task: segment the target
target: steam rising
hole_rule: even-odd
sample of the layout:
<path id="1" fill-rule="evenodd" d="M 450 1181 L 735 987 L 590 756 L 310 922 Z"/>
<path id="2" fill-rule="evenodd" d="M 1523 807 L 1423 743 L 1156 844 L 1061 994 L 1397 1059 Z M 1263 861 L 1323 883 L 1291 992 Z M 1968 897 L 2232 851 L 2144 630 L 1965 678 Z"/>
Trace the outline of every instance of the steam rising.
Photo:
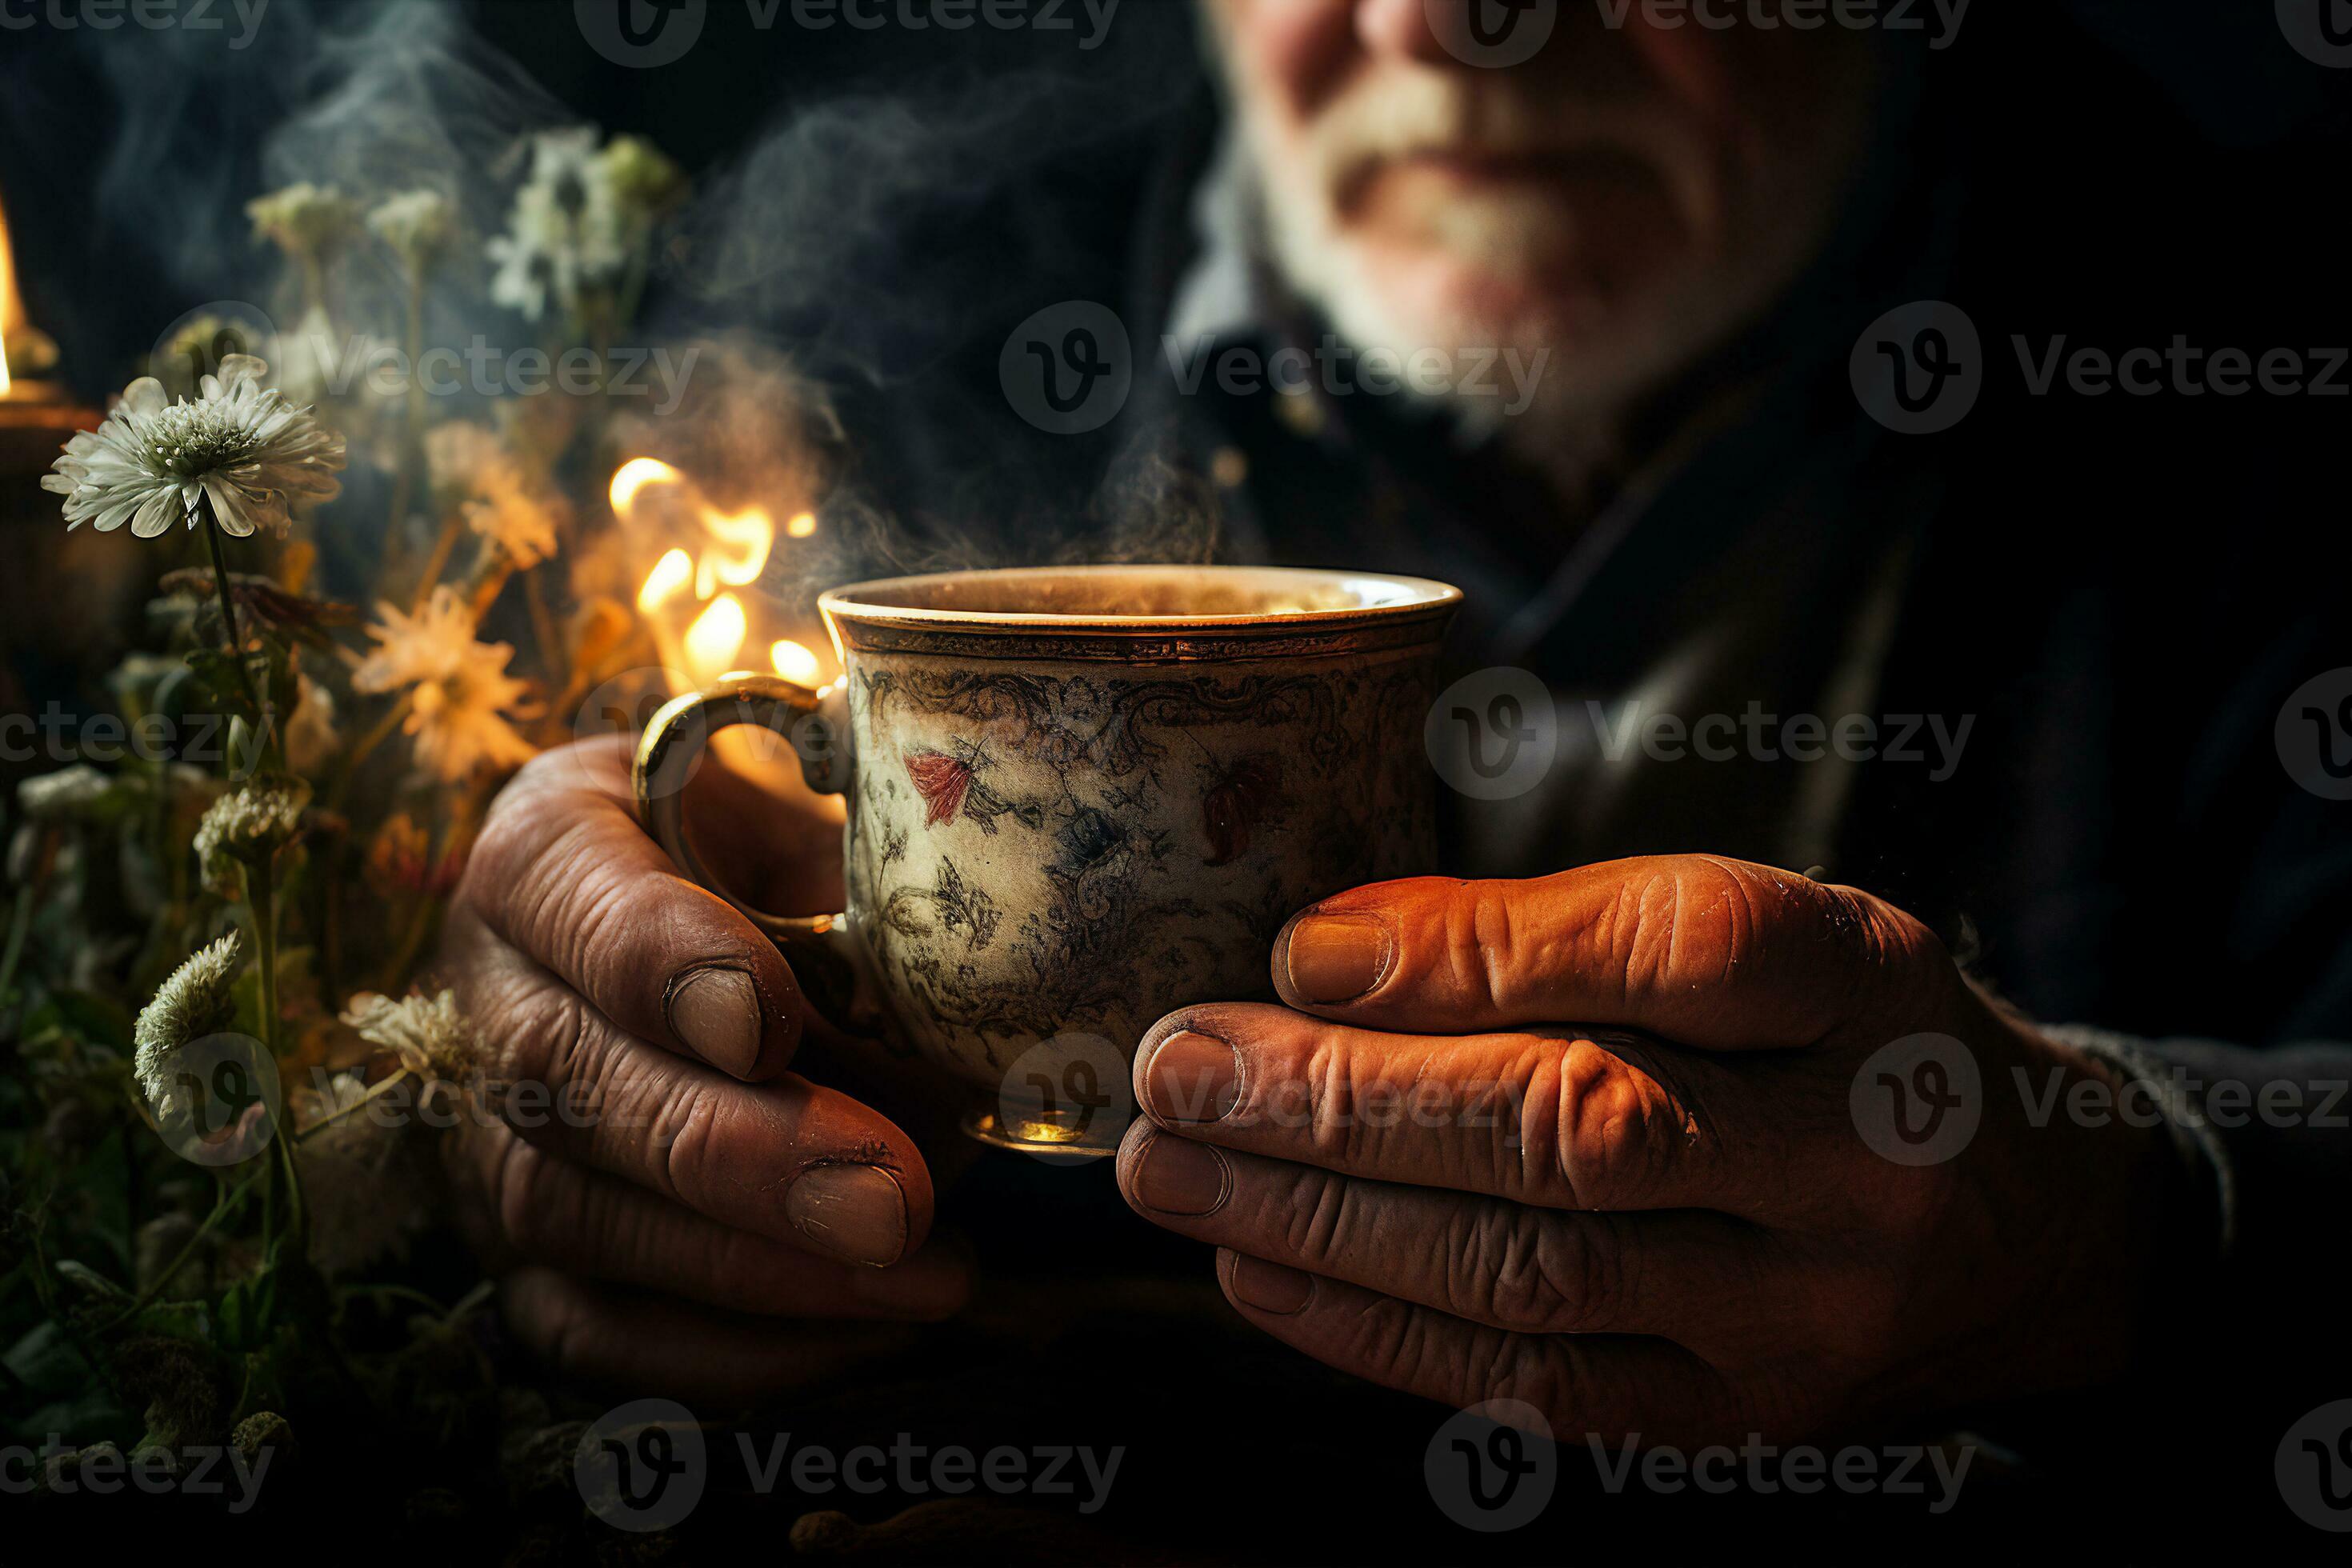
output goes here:
<path id="1" fill-rule="evenodd" d="M 891 79 L 890 90 L 792 101 L 727 167 L 695 171 L 698 198 L 657 268 L 636 342 L 698 355 L 674 413 L 617 401 L 613 439 L 692 472 L 719 503 L 793 509 L 822 494 L 824 526 L 776 553 L 761 589 L 804 603 L 817 588 L 869 571 L 1045 559 L 1201 558 L 1211 548 L 1213 507 L 1164 458 L 1156 434 L 1063 439 L 1030 430 L 1004 405 L 992 369 L 1006 331 L 1041 306 L 1092 297 L 1122 310 L 1123 213 L 1072 208 L 1070 190 L 1150 132 L 1197 88 L 1192 73 L 1168 68 L 1192 43 L 1184 6 L 1129 6 L 1106 47 L 1022 70 Z M 533 133 L 583 120 L 481 41 L 445 0 L 273 0 L 250 48 L 236 53 L 167 33 L 110 36 L 89 56 L 113 82 L 121 115 L 100 195 L 110 217 L 171 244 L 166 266 L 182 291 L 155 324 L 207 298 L 252 300 L 290 326 L 293 304 L 255 282 L 274 262 L 247 233 L 242 207 L 257 192 L 298 181 L 336 184 L 363 205 L 423 186 L 449 196 L 464 226 L 427 302 L 427 342 L 532 347 L 532 326 L 487 302 L 482 240 L 500 228 Z M 333 305 L 343 322 L 398 320 L 391 263 L 363 246 L 339 272 Z M 1150 355 L 1149 324 L 1132 323 L 1139 359 Z M 627 127 L 662 142 L 659 123 Z"/>

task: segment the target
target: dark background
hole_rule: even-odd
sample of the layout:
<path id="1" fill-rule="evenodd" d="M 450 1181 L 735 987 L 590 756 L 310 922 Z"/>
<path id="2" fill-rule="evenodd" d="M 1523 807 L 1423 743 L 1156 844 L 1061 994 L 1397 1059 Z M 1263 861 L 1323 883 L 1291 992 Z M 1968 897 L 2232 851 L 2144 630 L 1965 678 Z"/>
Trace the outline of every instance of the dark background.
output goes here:
<path id="1" fill-rule="evenodd" d="M 338 67 L 321 58 L 321 41 L 356 26 L 375 8 L 361 0 L 272 0 L 250 47 L 232 54 L 224 33 L 0 29 L 0 182 L 29 315 L 58 342 L 68 379 L 88 399 L 118 389 L 161 325 L 199 300 L 250 296 L 257 268 L 270 263 L 245 233 L 242 203 L 265 188 L 261 142 L 293 109 L 334 81 Z M 798 29 L 786 0 L 769 30 L 753 26 L 743 0 L 713 0 L 701 40 L 677 64 L 646 71 L 604 60 L 583 40 L 567 0 L 476 0 L 455 7 L 488 48 L 511 61 L 578 119 L 648 136 L 700 177 L 726 170 L 761 131 L 818 105 L 887 94 L 1014 103 L 1042 76 L 1076 89 L 1050 110 L 1004 121 L 982 163 L 996 176 L 1049 169 L 1059 178 L 1117 180 L 1157 108 L 1181 101 L 1199 79 L 1188 0 L 1125 0 L 1100 49 L 1080 53 L 1077 32 Z M 2041 0 L 2030 29 L 2083 27 L 2132 71 L 2145 75 L 2221 148 L 2288 146 L 2341 135 L 2352 89 L 2284 47 L 2269 0 L 2220 7 L 2202 0 Z M 2011 64 L 1967 47 L 1970 28 L 2021 22 L 1981 0 L 1969 12 L 1953 63 L 1984 78 L 1987 117 L 2043 124 L 2053 137 L 2113 135 L 2112 107 L 2095 92 L 2071 101 L 2019 101 L 1998 91 Z M 896 260 L 925 286 L 947 291 L 956 279 L 925 272 L 901 247 Z M 195 255 L 186 254 L 191 222 L 215 226 Z M 2182 190 L 2179 221 L 2194 224 L 2199 194 Z M 945 203 L 970 205 L 979 191 L 939 191 Z M 8 0 L 11 21 L 31 12 L 36 0 Z M 2314 203 L 2338 201 L 2335 190 L 2312 190 Z M 2033 47 L 2032 30 L 2003 47 Z"/>

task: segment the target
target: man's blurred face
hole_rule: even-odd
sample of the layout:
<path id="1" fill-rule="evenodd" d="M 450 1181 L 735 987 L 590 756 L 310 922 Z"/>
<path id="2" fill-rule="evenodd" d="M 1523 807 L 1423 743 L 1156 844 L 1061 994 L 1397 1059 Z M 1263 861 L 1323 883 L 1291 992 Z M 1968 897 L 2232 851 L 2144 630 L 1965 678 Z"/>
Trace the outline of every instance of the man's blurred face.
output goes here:
<path id="1" fill-rule="evenodd" d="M 1613 400 L 1668 374 L 1762 308 L 1813 252 L 1865 132 L 1875 72 L 1868 44 L 1849 32 L 1654 26 L 1640 5 L 1561 0 L 1553 34 L 1527 63 L 1497 69 L 1464 63 L 1421 0 L 1205 0 L 1265 202 L 1269 239 L 1290 280 L 1360 347 L 1514 347 L 1551 352 L 1548 376 L 1570 403 Z M 1486 0 L 1440 0 L 1459 9 Z"/>

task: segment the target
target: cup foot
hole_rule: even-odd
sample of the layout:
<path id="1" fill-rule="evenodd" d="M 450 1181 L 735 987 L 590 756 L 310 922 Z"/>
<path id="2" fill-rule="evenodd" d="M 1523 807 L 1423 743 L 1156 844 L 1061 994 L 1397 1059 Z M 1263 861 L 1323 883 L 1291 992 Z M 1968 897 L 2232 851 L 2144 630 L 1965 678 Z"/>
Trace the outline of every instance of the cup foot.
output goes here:
<path id="1" fill-rule="evenodd" d="M 1083 1162 L 1111 1156 L 1117 1153 L 1125 1124 L 1107 1125 L 1107 1119 L 1093 1110 L 1050 1113 L 1042 1110 L 1014 1112 L 993 1100 L 966 1110 L 961 1120 L 962 1131 L 982 1143 L 1055 1161 Z"/>

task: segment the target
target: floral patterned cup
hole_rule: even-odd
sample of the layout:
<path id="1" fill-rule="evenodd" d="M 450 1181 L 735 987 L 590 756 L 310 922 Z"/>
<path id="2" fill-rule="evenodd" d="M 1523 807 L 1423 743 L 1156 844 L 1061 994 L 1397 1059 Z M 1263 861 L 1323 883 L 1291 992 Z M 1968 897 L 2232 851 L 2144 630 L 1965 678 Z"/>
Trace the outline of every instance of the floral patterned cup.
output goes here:
<path id="1" fill-rule="evenodd" d="M 974 1089 L 966 1131 L 999 1145 L 1083 1155 L 1114 1152 L 1129 1101 L 1125 1068 L 1143 1031 L 1164 1013 L 1193 1000 L 1270 998 L 1269 947 L 1290 914 L 1335 890 L 1433 868 L 1434 787 L 1421 741 L 1439 641 L 1462 595 L 1451 586 L 1417 579 L 1265 567 L 1111 566 L 957 573 L 870 583 L 825 594 L 819 603 L 843 657 L 845 679 L 818 692 L 767 676 L 739 676 L 665 707 L 639 747 L 635 789 L 652 831 L 689 876 L 733 900 L 706 870 L 684 828 L 681 790 L 714 731 L 754 724 L 790 736 L 813 787 L 847 795 L 847 912 L 812 920 L 743 911 L 784 946 L 797 976 L 826 1015 L 947 1069 Z"/>

